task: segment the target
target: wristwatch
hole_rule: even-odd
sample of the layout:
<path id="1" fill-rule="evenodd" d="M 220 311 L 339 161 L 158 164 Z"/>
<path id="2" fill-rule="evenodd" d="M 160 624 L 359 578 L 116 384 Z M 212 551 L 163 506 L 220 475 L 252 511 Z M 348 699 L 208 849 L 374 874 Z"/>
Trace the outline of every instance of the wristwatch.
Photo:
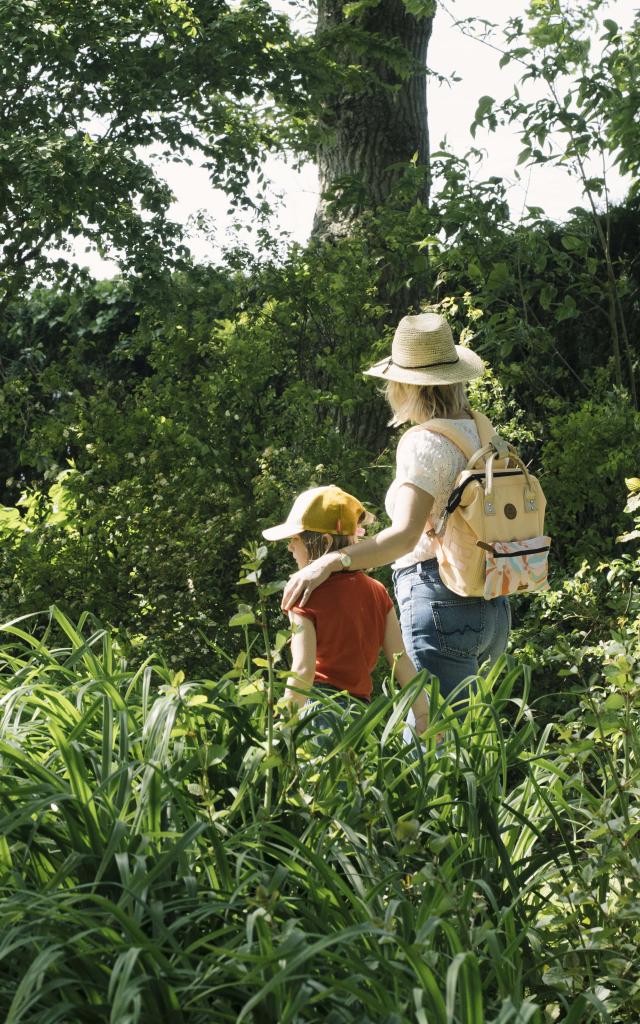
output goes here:
<path id="1" fill-rule="evenodd" d="M 340 554 L 339 558 L 343 569 L 348 569 L 352 563 L 352 559 L 350 555 L 344 552 Z"/>

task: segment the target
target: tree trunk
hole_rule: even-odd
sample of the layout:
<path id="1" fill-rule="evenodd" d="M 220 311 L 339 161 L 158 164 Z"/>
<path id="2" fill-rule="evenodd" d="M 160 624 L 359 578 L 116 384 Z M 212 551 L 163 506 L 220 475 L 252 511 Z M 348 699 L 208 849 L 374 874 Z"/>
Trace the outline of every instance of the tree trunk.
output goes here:
<path id="1" fill-rule="evenodd" d="M 345 22 L 343 0 L 318 0 L 317 40 L 345 71 L 346 83 L 340 91 L 326 98 L 323 119 L 327 137 L 319 146 L 318 156 L 321 196 L 315 215 L 313 237 L 323 238 L 348 234 L 351 221 L 362 209 L 374 209 L 384 202 L 401 173 L 399 166 L 414 159 L 427 170 L 418 198 L 427 201 L 429 189 L 429 147 L 426 90 L 426 58 L 433 17 L 409 15 L 402 0 L 383 0 L 367 8 L 355 19 Z M 328 208 L 326 195 L 342 183 L 349 185 L 348 197 L 338 210 Z M 362 69 L 357 81 L 349 87 L 349 68 L 355 65 Z"/>

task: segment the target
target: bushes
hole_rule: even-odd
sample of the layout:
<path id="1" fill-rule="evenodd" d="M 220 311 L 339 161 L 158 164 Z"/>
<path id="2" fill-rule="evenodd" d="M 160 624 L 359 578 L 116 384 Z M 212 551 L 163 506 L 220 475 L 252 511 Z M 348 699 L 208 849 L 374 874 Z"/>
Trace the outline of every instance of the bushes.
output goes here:
<path id="1" fill-rule="evenodd" d="M 209 640 L 224 645 L 240 547 L 286 511 L 295 492 L 315 484 L 338 482 L 379 511 L 392 474 L 393 454 L 385 403 L 359 371 L 388 348 L 395 311 L 416 289 L 447 312 L 457 330 L 483 352 L 493 371 L 472 386 L 473 401 L 501 424 L 505 434 L 542 475 L 548 494 L 556 571 L 573 573 L 583 557 L 611 557 L 622 497 L 621 478 L 636 471 L 637 419 L 621 391 L 612 398 L 608 350 L 602 339 L 602 295 L 592 291 L 579 260 L 597 258 L 582 220 L 564 234 L 582 241 L 563 244 L 564 235 L 545 223 L 515 231 L 499 217 L 493 221 L 484 183 L 485 217 L 461 227 L 454 210 L 458 188 L 437 196 L 435 211 L 418 207 L 405 219 L 391 206 L 342 243 L 291 250 L 281 264 L 231 251 L 223 268 L 193 268 L 167 282 L 166 294 L 145 301 L 122 282 L 104 283 L 73 293 L 36 291 L 27 305 L 11 310 L 13 321 L 2 343 L 7 367 L 0 389 L 0 406 L 6 410 L 0 453 L 5 508 L 19 508 L 25 530 L 4 512 L 4 543 L 0 552 L 0 606 L 8 616 L 59 604 L 75 615 L 88 606 L 103 620 L 199 673 L 211 671 Z M 572 279 L 578 289 L 575 309 L 568 319 L 560 312 L 562 291 Z M 440 222 L 450 225 L 451 245 L 439 248 L 432 233 Z M 48 490 L 58 481 L 66 498 L 63 512 L 55 511 Z M 285 553 L 276 556 L 274 576 L 287 573 Z M 627 314 L 632 316 L 634 279 L 630 271 Z M 474 187 L 466 182 L 465 211 Z"/>
<path id="2" fill-rule="evenodd" d="M 586 560 L 593 566 L 612 555 L 616 547 L 616 538 L 625 528 L 624 513 L 625 477 L 629 476 L 637 462 L 640 449 L 640 414 L 633 409 L 624 393 L 606 393 L 602 385 L 594 397 L 581 401 L 572 409 L 564 409 L 549 418 L 548 437 L 542 449 L 542 481 L 548 501 L 548 530 L 552 537 L 554 552 L 561 565 L 570 570 Z"/>
<path id="3" fill-rule="evenodd" d="M 640 574 L 640 559 L 637 549 L 638 505 L 638 478 L 625 481 L 632 491 L 624 513 L 635 516 L 636 529 L 629 530 L 619 538 L 622 553 L 617 557 L 596 563 L 583 563 L 574 574 L 554 581 L 551 589 L 523 602 L 520 607 L 519 626 L 512 639 L 512 649 L 533 668 L 533 704 L 541 717 L 557 725 L 563 720 L 572 721 L 579 701 L 591 701 L 591 694 L 602 678 L 613 679 L 622 686 L 625 675 L 634 679 L 640 665 L 640 595 L 637 584 Z M 637 679 L 622 687 L 636 695 Z"/>
<path id="4" fill-rule="evenodd" d="M 9 420 L 4 440 L 10 495 L 24 515 L 21 524 L 5 512 L 0 603 L 7 613 L 36 611 L 56 602 L 75 615 L 88 604 L 101 619 L 136 636 L 147 635 L 155 647 L 202 673 L 212 658 L 206 639 L 223 642 L 241 545 L 288 505 L 295 490 L 335 479 L 360 491 L 369 458 L 353 440 L 347 423 L 358 433 L 371 418 L 361 398 L 368 386 L 358 377 L 359 351 L 370 345 L 372 316 L 360 310 L 367 269 L 361 269 L 357 295 L 342 274 L 348 254 L 328 249 L 312 269 L 302 253 L 281 270 L 268 266 L 248 280 L 236 273 L 197 272 L 175 280 L 162 311 L 144 308 L 131 326 L 130 298 L 121 284 L 99 287 L 84 299 L 74 296 L 63 314 L 63 296 L 39 294 L 15 327 L 13 344 L 28 336 L 40 355 L 37 373 L 18 360 L 6 396 L 25 392 L 18 422 L 28 423 L 23 436 Z M 358 306 L 361 315 L 348 360 L 335 353 L 336 338 Z M 55 481 L 56 494 L 65 493 L 64 508 L 55 509 L 49 490 Z M 381 489 L 366 487 L 374 503 Z M 101 335 L 99 325 L 108 323 L 108 336 Z"/>

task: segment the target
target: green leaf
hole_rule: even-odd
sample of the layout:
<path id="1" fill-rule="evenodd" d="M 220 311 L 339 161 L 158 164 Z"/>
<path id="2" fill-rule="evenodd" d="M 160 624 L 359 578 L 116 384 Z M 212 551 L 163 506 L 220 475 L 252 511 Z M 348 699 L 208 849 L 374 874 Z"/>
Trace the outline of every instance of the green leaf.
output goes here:
<path id="1" fill-rule="evenodd" d="M 437 7 L 437 0 L 403 0 L 404 5 L 408 13 L 420 18 L 434 17 Z"/>
<path id="2" fill-rule="evenodd" d="M 260 593 L 263 598 L 266 598 L 284 590 L 285 585 L 285 581 L 281 580 L 277 580 L 263 586 L 260 586 Z"/>
<path id="3" fill-rule="evenodd" d="M 621 543 L 627 543 L 634 540 L 640 540 L 640 530 L 637 529 L 630 532 L 622 534 L 616 537 L 616 540 Z"/>
<path id="4" fill-rule="evenodd" d="M 572 234 L 567 234 L 562 236 L 561 241 L 562 244 L 565 249 L 570 252 L 578 252 L 585 253 L 587 247 L 584 239 Z"/>
<path id="5" fill-rule="evenodd" d="M 494 265 L 488 277 L 486 286 L 489 291 L 497 292 L 501 292 L 511 287 L 513 279 L 511 273 L 507 264 L 503 262 L 499 262 Z"/>
<path id="6" fill-rule="evenodd" d="M 568 319 L 575 318 L 578 314 L 576 303 L 571 295 L 565 295 L 565 296 L 561 304 L 555 311 L 554 317 L 556 321 L 561 322 Z"/>
<path id="7" fill-rule="evenodd" d="M 474 116 L 474 121 L 481 122 L 486 115 L 491 111 L 495 103 L 495 98 L 485 95 L 479 99 Z"/>
<path id="8" fill-rule="evenodd" d="M 256 623 L 256 617 L 252 611 L 246 611 L 242 612 L 238 612 L 229 619 L 229 626 L 235 628 Z"/>
<path id="9" fill-rule="evenodd" d="M 495 101 L 493 97 L 485 95 L 480 98 L 477 105 L 473 121 L 470 128 L 472 136 L 475 137 L 476 129 L 486 121 L 490 117 Z"/>
<path id="10" fill-rule="evenodd" d="M 23 522 L 22 517 L 18 509 L 14 507 L 0 506 L 0 532 L 2 534 L 25 529 L 25 525 Z"/>
<path id="11" fill-rule="evenodd" d="M 609 694 L 604 703 L 605 710 L 610 711 L 620 710 L 624 708 L 626 702 L 624 696 L 619 693 L 616 692 Z"/>
<path id="12" fill-rule="evenodd" d="M 262 683 L 252 682 L 244 684 L 239 688 L 237 698 L 237 703 L 241 705 L 254 704 L 261 704 L 264 698 L 264 688 Z"/>

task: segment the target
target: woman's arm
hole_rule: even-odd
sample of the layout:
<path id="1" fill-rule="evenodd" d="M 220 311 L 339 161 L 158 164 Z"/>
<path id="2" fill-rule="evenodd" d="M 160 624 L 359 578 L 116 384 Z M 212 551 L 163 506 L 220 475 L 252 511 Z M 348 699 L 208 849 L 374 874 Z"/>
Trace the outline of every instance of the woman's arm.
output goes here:
<path id="1" fill-rule="evenodd" d="M 425 528 L 434 500 L 432 496 L 414 484 L 404 483 L 398 489 L 395 500 L 392 525 L 374 536 L 335 552 L 328 553 L 292 575 L 286 584 L 282 600 L 283 609 L 288 610 L 297 605 L 304 607 L 312 591 L 333 573 L 342 569 L 340 555 L 347 553 L 351 558 L 351 569 L 368 569 L 391 563 L 403 555 L 413 550 Z"/>
<path id="2" fill-rule="evenodd" d="M 415 678 L 417 671 L 406 652 L 398 620 L 395 609 L 391 608 L 387 615 L 383 646 L 383 650 L 389 666 L 393 669 L 395 663 L 395 677 L 402 689 Z M 412 708 L 415 718 L 415 729 L 419 736 L 428 727 L 429 704 L 425 693 L 423 689 L 415 699 Z"/>
<path id="3" fill-rule="evenodd" d="M 316 633 L 314 624 L 309 618 L 290 612 L 289 617 L 293 632 L 291 640 L 292 660 L 292 675 L 287 681 L 287 687 L 284 695 L 285 699 L 299 706 L 303 706 L 308 698 L 304 693 L 293 691 L 292 686 L 298 691 L 304 690 L 308 691 L 312 686 L 315 676 L 316 652 Z"/>

